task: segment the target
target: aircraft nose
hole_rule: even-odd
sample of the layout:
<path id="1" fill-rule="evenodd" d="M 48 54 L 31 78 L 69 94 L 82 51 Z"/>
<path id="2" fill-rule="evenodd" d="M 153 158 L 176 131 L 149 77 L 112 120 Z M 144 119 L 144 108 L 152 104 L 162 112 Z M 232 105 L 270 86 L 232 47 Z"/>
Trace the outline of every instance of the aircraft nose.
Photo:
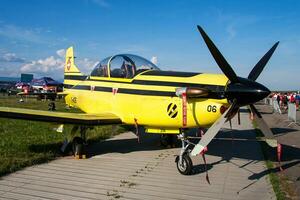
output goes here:
<path id="1" fill-rule="evenodd" d="M 265 98 L 270 94 L 270 90 L 263 85 L 254 81 L 248 79 L 240 78 L 238 83 L 230 83 L 227 87 L 225 94 L 226 92 L 226 97 L 230 100 L 236 99 L 238 104 L 241 106 L 246 105 L 252 104 Z"/>
<path id="2" fill-rule="evenodd" d="M 257 94 L 259 97 L 259 99 L 263 99 L 267 97 L 271 92 L 268 88 L 261 84 L 258 84 L 258 87 L 256 89 Z"/>

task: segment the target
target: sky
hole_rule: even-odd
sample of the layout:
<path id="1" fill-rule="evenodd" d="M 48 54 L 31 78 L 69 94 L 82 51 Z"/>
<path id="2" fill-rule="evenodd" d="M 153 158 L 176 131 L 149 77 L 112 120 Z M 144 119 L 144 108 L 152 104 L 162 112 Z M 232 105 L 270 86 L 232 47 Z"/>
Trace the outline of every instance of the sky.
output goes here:
<path id="1" fill-rule="evenodd" d="M 275 42 L 280 41 L 278 48 L 257 81 L 263 84 L 271 90 L 300 90 L 299 78 L 300 72 L 300 0 L 254 0 L 250 1 L 218 0 L 42 0 L 0 0 L 0 76 L 19 77 L 21 73 L 33 73 L 35 77 L 48 76 L 58 79 L 63 79 L 64 52 L 70 46 L 74 46 L 77 65 L 81 71 L 88 74 L 97 62 L 108 56 L 123 53 L 136 54 L 153 61 L 163 70 L 217 73 L 222 73 L 207 48 L 197 29 L 197 25 L 202 26 L 231 65 L 238 76 L 247 77 L 251 70 L 258 61 L 272 46 Z"/>

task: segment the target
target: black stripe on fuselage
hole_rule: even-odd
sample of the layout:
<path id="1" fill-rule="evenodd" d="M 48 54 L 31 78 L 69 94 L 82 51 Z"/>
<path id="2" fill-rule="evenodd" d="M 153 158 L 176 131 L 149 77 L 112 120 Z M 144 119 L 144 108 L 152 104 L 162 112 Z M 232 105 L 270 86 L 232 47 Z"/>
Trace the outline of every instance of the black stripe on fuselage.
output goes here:
<path id="1" fill-rule="evenodd" d="M 84 80 L 89 76 L 81 75 L 66 75 L 65 74 L 64 79 L 73 80 Z"/>
<path id="2" fill-rule="evenodd" d="M 163 86 L 182 87 L 194 87 L 203 88 L 220 91 L 224 91 L 224 86 L 212 85 L 201 84 L 193 83 L 177 82 L 161 81 L 143 80 L 134 80 L 131 82 L 127 82 L 111 80 L 106 80 L 92 79 L 89 77 L 85 80 L 91 81 L 104 82 L 119 83 L 128 84 L 147 85 Z M 80 80 L 76 77 L 74 76 L 70 76 L 64 79 L 73 80 Z M 75 77 L 74 79 L 71 77 Z"/>
<path id="3" fill-rule="evenodd" d="M 107 80 L 91 79 L 89 76 L 86 80 L 86 75 L 81 77 L 85 77 L 85 79 L 84 80 L 100 82 L 108 82 L 115 83 L 132 84 L 143 85 L 147 86 L 151 85 L 160 86 L 183 87 L 191 87 L 202 88 L 207 89 L 211 91 L 208 97 L 205 98 L 208 98 L 221 99 L 225 98 L 224 95 L 225 86 L 214 85 L 200 84 L 193 83 L 175 82 L 163 81 L 141 80 L 134 80 L 131 82 L 127 82 L 111 80 Z M 164 91 L 142 90 L 133 89 L 125 88 L 118 88 L 117 94 L 118 93 L 131 94 L 142 95 L 163 96 L 169 96 L 171 97 L 175 96 L 175 92 Z M 66 84 L 67 88 L 77 89 L 80 90 L 91 90 L 91 86 L 89 85 L 76 85 L 72 88 L 72 85 Z M 112 92 L 112 87 L 103 87 L 95 86 L 93 91 Z M 80 80 L 76 76 L 69 75 L 69 76 L 64 78 L 68 78 L 68 80 Z M 72 78 L 75 77 L 75 79 Z"/>
<path id="4" fill-rule="evenodd" d="M 117 93 L 126 94 L 140 95 L 159 96 L 175 97 L 176 96 L 176 92 L 166 91 L 147 90 L 132 89 L 126 88 L 117 88 L 119 89 L 115 92 Z M 222 99 L 226 97 L 224 97 L 224 93 L 219 91 L 212 91 L 206 98 Z M 113 92 L 113 88 L 111 87 L 106 87 L 94 86 L 93 91 L 106 92 Z M 72 89 L 79 90 L 86 90 L 91 91 L 92 89 L 92 87 L 88 85 L 77 85 L 72 88 Z"/>
<path id="5" fill-rule="evenodd" d="M 168 71 L 164 71 L 154 70 L 152 71 L 148 71 L 142 74 L 142 75 L 159 76 L 167 76 L 184 77 L 192 77 L 199 74 L 200 73 L 188 72 L 184 72 Z"/>
<path id="6" fill-rule="evenodd" d="M 202 84 L 192 83 L 176 82 L 160 81 L 142 80 L 133 80 L 132 84 L 145 85 L 165 86 L 180 87 L 194 87 L 201 88 L 214 89 L 219 88 L 219 90 L 223 90 L 224 92 L 224 86 L 212 85 Z"/>
<path id="7" fill-rule="evenodd" d="M 159 96 L 168 96 L 172 97 L 176 96 L 175 92 L 161 91 L 145 90 L 141 90 L 125 88 L 118 88 L 117 93 L 128 94 L 142 95 Z M 93 91 L 108 92 L 112 92 L 113 88 L 109 87 L 105 87 L 95 86 L 93 90 Z M 91 90 L 91 86 L 85 85 L 77 85 L 72 88 L 72 89 L 83 90 Z"/>
<path id="8" fill-rule="evenodd" d="M 73 87 L 75 85 L 68 84 L 64 84 L 64 88 L 69 89 Z"/>
<path id="9" fill-rule="evenodd" d="M 71 89 L 84 90 L 91 90 L 91 86 L 87 85 L 76 85 Z"/>

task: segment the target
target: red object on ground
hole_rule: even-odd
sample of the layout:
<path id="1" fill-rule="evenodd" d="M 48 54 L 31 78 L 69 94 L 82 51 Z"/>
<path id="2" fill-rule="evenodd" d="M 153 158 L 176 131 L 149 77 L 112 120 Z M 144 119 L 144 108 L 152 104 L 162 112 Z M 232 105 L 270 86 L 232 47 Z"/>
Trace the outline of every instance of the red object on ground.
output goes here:
<path id="1" fill-rule="evenodd" d="M 282 150 L 282 145 L 279 143 L 278 142 L 277 149 L 277 157 L 279 164 L 280 171 L 283 171 L 281 164 L 281 160 Z"/>
<path id="2" fill-rule="evenodd" d="M 25 94 L 28 94 L 29 90 L 30 89 L 26 86 L 22 88 L 24 89 L 23 90 Z"/>

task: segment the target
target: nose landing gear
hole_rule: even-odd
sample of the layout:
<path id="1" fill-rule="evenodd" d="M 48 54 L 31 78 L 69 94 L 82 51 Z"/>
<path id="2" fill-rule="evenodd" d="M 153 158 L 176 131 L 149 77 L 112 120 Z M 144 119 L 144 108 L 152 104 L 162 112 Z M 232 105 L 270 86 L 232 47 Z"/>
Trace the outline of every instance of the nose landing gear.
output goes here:
<path id="1" fill-rule="evenodd" d="M 190 157 L 190 151 L 189 146 L 192 144 L 188 139 L 183 131 L 182 131 L 180 135 L 177 137 L 181 140 L 182 144 L 182 147 L 180 153 L 180 155 L 176 157 L 175 161 L 177 166 L 178 172 L 184 175 L 190 175 L 192 172 L 193 165 L 192 161 Z"/>

